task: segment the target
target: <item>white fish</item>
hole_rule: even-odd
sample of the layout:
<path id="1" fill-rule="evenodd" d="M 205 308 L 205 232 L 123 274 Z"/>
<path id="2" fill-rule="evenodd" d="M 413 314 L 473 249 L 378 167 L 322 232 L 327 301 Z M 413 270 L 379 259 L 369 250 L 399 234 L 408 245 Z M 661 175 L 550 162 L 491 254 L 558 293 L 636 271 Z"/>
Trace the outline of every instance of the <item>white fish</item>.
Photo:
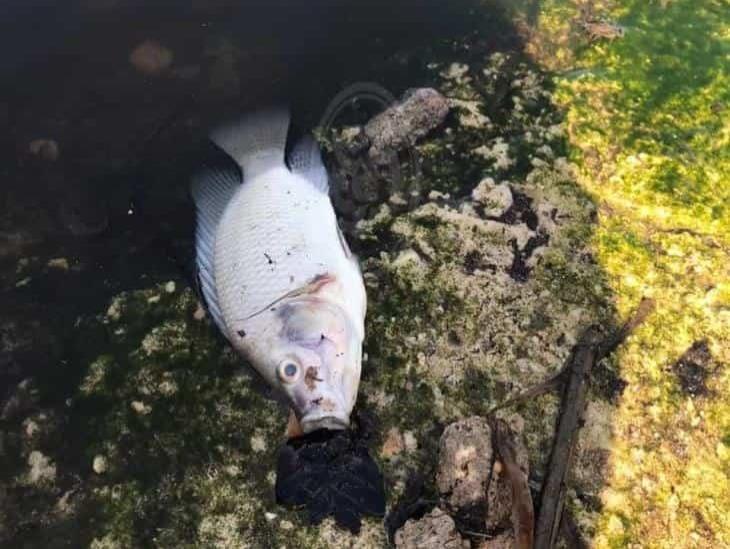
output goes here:
<path id="1" fill-rule="evenodd" d="M 289 123 L 288 111 L 274 110 L 251 114 L 210 134 L 213 142 L 234 159 L 242 169 L 243 177 L 231 171 L 207 170 L 193 177 L 192 193 L 197 207 L 196 258 L 201 288 L 214 321 L 230 342 L 270 384 L 281 389 L 287 396 L 304 433 L 320 428 L 346 429 L 357 396 L 361 367 L 366 295 L 359 265 L 340 231 L 328 192 L 327 176 L 316 141 L 308 135 L 293 149 L 286 166 L 284 152 Z"/>

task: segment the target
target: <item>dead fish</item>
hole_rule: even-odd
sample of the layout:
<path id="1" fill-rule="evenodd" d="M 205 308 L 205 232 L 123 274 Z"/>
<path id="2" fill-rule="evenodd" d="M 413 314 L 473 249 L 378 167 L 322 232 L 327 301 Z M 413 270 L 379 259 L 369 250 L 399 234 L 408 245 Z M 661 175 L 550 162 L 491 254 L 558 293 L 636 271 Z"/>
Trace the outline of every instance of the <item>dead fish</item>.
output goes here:
<path id="1" fill-rule="evenodd" d="M 304 434 L 323 429 L 346 430 L 357 395 L 361 370 L 366 294 L 357 258 L 352 254 L 338 226 L 328 191 L 328 180 L 317 143 L 310 135 L 300 140 L 285 163 L 285 147 L 289 124 L 289 112 L 281 108 L 249 114 L 210 133 L 212 141 L 238 164 L 244 176 L 233 170 L 205 169 L 193 177 L 192 194 L 197 208 L 196 263 L 202 292 L 213 320 L 230 342 L 271 385 L 281 390 L 287 397 Z"/>

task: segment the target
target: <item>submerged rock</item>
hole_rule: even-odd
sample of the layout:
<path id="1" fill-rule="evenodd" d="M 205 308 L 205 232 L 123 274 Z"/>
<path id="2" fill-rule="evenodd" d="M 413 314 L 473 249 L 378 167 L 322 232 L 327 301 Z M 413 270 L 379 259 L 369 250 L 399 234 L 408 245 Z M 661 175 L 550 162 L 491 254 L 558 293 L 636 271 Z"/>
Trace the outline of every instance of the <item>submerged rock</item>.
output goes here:
<path id="1" fill-rule="evenodd" d="M 436 508 L 419 520 L 408 520 L 402 528 L 395 534 L 395 546 L 400 549 L 461 549 L 470 547 L 470 542 L 462 538 L 458 531 L 452 518 L 439 508 Z"/>
<path id="2" fill-rule="evenodd" d="M 369 121 L 364 128 L 364 132 L 370 143 L 369 155 L 372 160 L 379 164 L 390 162 L 389 153 L 400 150 L 415 143 L 443 122 L 449 111 L 449 101 L 433 88 L 424 88 L 414 90 L 405 95 L 403 99 Z"/>

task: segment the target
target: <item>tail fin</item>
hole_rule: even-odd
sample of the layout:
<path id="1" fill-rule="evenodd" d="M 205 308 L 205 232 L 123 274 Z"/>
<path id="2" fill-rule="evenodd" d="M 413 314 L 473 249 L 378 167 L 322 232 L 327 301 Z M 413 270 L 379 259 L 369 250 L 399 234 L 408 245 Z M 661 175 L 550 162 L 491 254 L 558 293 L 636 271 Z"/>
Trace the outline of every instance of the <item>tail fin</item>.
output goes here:
<path id="1" fill-rule="evenodd" d="M 284 108 L 276 108 L 245 115 L 237 121 L 220 126 L 212 132 L 210 136 L 214 143 L 235 160 L 243 170 L 245 180 L 275 167 L 284 166 L 284 153 L 289 125 L 289 111 Z"/>

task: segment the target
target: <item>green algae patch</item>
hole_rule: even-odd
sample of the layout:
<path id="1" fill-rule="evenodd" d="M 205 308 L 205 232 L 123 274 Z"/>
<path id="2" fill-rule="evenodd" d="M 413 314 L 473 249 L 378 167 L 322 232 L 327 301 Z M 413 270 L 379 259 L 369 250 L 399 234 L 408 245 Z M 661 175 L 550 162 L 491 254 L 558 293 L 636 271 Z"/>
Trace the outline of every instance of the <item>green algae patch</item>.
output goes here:
<path id="1" fill-rule="evenodd" d="M 656 299 L 657 311 L 621 352 L 616 364 L 628 385 L 617 407 L 605 456 L 611 472 L 595 506 L 578 489 L 571 502 L 585 533 L 592 534 L 595 547 L 617 547 L 625 545 L 715 547 L 730 545 L 730 523 L 723 509 L 730 508 L 730 470 L 727 459 L 728 406 L 728 364 L 730 341 L 727 289 L 730 282 L 730 218 L 727 208 L 730 193 L 730 132 L 728 109 L 730 82 L 727 67 L 730 39 L 727 23 L 730 12 L 725 2 L 703 1 L 638 2 L 617 0 L 592 3 L 594 19 L 621 26 L 626 31 L 620 39 L 589 41 L 580 24 L 586 18 L 577 1 L 546 1 L 528 40 L 528 48 L 536 59 L 556 72 L 556 100 L 565 108 L 571 160 L 579 166 L 579 184 L 597 200 L 599 223 L 592 241 L 596 258 L 605 273 L 619 311 L 625 316 L 644 295 Z M 709 390 L 700 395 L 684 392 L 676 363 L 700 342 L 707 347 L 709 362 L 692 366 L 702 371 Z"/>

